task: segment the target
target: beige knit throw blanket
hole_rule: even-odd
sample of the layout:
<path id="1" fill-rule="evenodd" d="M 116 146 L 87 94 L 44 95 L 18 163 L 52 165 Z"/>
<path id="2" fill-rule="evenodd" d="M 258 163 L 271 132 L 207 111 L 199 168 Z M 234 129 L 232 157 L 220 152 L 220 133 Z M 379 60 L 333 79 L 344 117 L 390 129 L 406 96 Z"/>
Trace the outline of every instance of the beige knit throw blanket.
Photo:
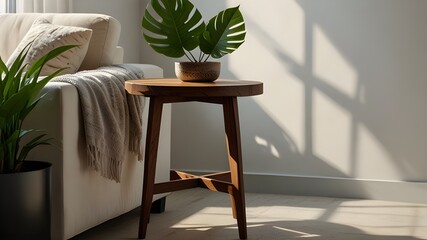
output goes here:
<path id="1" fill-rule="evenodd" d="M 79 95 L 82 112 L 85 138 L 87 146 L 88 165 L 92 168 L 100 172 L 102 176 L 119 182 L 120 178 L 122 165 L 127 151 L 137 154 L 140 160 L 142 155 L 140 144 L 142 135 L 142 114 L 145 98 L 129 95 L 124 88 L 124 84 L 126 80 L 135 79 L 141 79 L 143 76 L 143 72 L 135 66 L 124 64 L 98 68 L 94 70 L 81 71 L 74 74 L 69 74 L 56 77 L 51 81 L 70 83 L 76 87 Z"/>

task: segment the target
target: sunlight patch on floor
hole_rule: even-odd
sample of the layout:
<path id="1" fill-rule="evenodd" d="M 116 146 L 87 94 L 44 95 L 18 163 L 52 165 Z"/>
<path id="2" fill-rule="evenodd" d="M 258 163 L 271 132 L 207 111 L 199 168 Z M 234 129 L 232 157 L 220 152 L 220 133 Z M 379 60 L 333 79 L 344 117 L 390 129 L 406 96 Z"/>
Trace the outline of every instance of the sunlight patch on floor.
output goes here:
<path id="1" fill-rule="evenodd" d="M 304 238 L 314 237 L 318 237 L 321 235 L 316 234 L 312 234 L 299 231 L 294 230 L 281 227 L 275 226 L 272 227 L 279 230 L 281 230 L 293 233 L 300 234 L 301 236 L 299 237 Z"/>

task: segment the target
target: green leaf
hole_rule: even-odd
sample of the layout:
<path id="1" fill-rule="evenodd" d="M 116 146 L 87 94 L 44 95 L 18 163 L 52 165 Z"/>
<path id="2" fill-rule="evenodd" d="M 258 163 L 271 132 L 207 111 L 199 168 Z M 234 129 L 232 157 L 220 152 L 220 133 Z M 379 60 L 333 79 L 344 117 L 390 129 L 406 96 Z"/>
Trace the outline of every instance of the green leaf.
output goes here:
<path id="1" fill-rule="evenodd" d="M 199 44 L 199 39 L 205 28 L 205 24 L 200 13 L 189 0 L 151 0 L 151 2 L 146 9 L 142 21 L 143 35 L 148 44 L 157 52 L 165 55 L 169 57 L 178 58 L 185 55 L 185 50 L 190 51 L 196 48 Z M 155 12 L 159 19 L 152 17 Z M 149 8 L 150 4 L 152 8 Z"/>
<path id="2" fill-rule="evenodd" d="M 5 168 L 10 171 L 14 168 L 14 163 L 17 156 L 18 147 L 20 131 L 21 130 L 17 129 L 12 132 L 7 136 L 3 139 L 2 137 L 1 142 L 1 148 L 3 149 L 4 155 L 0 157 L 4 157 L 4 158 L 0 160 L 4 160 Z"/>
<path id="3" fill-rule="evenodd" d="M 6 66 L 1 59 L 0 64 L 0 99 L 0 173 L 17 171 L 30 150 L 39 145 L 49 144 L 45 134 L 38 135 L 28 142 L 21 149 L 19 146 L 22 139 L 35 130 L 25 130 L 21 129 L 22 123 L 26 117 L 34 108 L 43 96 L 39 96 L 42 89 L 51 79 L 59 74 L 64 69 L 60 69 L 48 76 L 42 79 L 38 79 L 43 66 L 50 60 L 58 56 L 62 53 L 76 46 L 77 45 L 69 45 L 56 48 L 30 65 L 27 72 L 27 65 L 23 63 L 27 53 L 27 48 L 24 49 L 10 66 Z"/>
<path id="4" fill-rule="evenodd" d="M 26 44 L 28 45 L 24 47 L 24 48 L 19 54 L 15 60 L 11 65 L 8 72 L 11 74 L 11 77 L 14 77 L 17 72 L 21 69 L 23 68 L 23 63 L 27 55 L 29 48 L 30 44 Z"/>
<path id="5" fill-rule="evenodd" d="M 28 52 L 28 47 L 29 49 L 30 44 L 27 44 L 12 64 L 9 69 L 6 69 L 6 73 L 0 90 L 1 90 L 2 99 L 4 98 L 8 98 L 17 92 L 18 92 L 21 84 L 22 79 L 21 77 L 24 70 L 25 66 L 23 66 L 23 63 Z"/>
<path id="6" fill-rule="evenodd" d="M 4 72 L 7 72 L 8 71 L 7 67 L 4 62 L 1 58 L 0 56 L 0 74 Z"/>
<path id="7" fill-rule="evenodd" d="M 36 147 L 40 145 L 50 145 L 49 141 L 53 139 L 51 138 L 46 138 L 47 134 L 41 134 L 35 137 L 30 141 L 23 146 L 21 151 L 17 159 L 19 160 L 17 161 L 24 161 L 29 152 Z M 25 135 L 30 132 L 31 132 L 35 131 L 31 129 L 26 131 Z"/>
<path id="8" fill-rule="evenodd" d="M 42 80 L 35 81 L 28 87 L 32 87 L 30 95 L 30 101 L 35 101 L 35 100 L 39 95 L 42 90 L 49 81 L 56 76 L 62 71 L 65 69 L 63 68 L 60 69 L 48 76 L 42 79 Z"/>
<path id="9" fill-rule="evenodd" d="M 3 117 L 8 118 L 15 114 L 20 112 L 27 106 L 30 96 L 31 89 L 27 88 L 23 89 L 17 93 L 16 93 L 9 98 L 0 105 L 0 113 L 1 111 Z"/>
<path id="10" fill-rule="evenodd" d="M 210 55 L 215 58 L 220 58 L 225 55 L 231 53 L 239 47 L 244 41 L 246 33 L 244 20 L 238 6 L 233 8 L 229 8 L 221 12 L 216 16 L 211 19 L 207 25 L 206 30 L 201 37 L 200 42 L 200 48 L 203 53 Z"/>
<path id="11" fill-rule="evenodd" d="M 37 82 L 37 79 L 39 76 L 43 66 L 49 61 L 54 58 L 58 56 L 64 52 L 68 50 L 78 46 L 79 45 L 64 45 L 66 46 L 61 46 L 52 50 L 44 56 L 39 59 L 32 64 L 28 69 L 28 70 L 25 75 L 25 78 L 30 78 L 28 77 L 33 76 L 33 82 Z"/>
<path id="12" fill-rule="evenodd" d="M 24 120 L 28 114 L 32 111 L 41 99 L 43 97 L 41 97 L 37 99 L 31 103 L 27 105 L 27 107 L 21 111 L 19 115 L 20 119 Z"/>

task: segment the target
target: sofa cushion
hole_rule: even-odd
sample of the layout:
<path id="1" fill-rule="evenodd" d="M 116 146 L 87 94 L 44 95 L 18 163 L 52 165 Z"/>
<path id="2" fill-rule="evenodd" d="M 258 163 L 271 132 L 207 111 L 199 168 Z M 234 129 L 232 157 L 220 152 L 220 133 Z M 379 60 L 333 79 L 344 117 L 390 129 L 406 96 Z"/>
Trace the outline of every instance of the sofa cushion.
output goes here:
<path id="1" fill-rule="evenodd" d="M 112 65 L 116 57 L 116 49 L 120 35 L 120 24 L 117 20 L 110 16 L 101 14 L 77 13 L 20 13 L 18 14 L 0 14 L 0 32 L 9 34 L 0 34 L 0 55 L 3 60 L 7 60 L 30 28 L 32 24 L 37 18 L 42 17 L 50 21 L 52 24 L 70 26 L 74 26 L 92 29 L 92 34 L 87 53 L 79 70 L 94 69 L 101 66 Z"/>
<path id="2" fill-rule="evenodd" d="M 41 72 L 42 76 L 50 75 L 60 69 L 65 68 L 60 74 L 71 74 L 77 72 L 86 54 L 92 33 L 91 29 L 69 26 L 54 25 L 44 18 L 39 18 L 34 23 L 10 57 L 7 63 L 8 67 L 12 64 L 24 48 L 30 44 L 27 55 L 24 60 L 24 64 L 30 65 L 55 48 L 67 45 L 80 45 L 63 53 L 57 57 L 49 61 L 43 68 Z"/>

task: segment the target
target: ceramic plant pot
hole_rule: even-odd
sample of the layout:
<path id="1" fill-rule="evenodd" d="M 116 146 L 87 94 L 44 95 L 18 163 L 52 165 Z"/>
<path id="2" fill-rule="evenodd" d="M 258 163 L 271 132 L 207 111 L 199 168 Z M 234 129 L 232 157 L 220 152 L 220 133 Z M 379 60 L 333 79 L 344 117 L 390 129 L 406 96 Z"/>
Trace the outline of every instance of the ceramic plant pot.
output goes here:
<path id="1" fill-rule="evenodd" d="M 193 81 L 194 82 L 212 82 L 219 78 L 221 65 L 220 62 L 175 62 L 175 73 L 178 78 L 183 81 L 189 82 Z"/>
<path id="2" fill-rule="evenodd" d="M 50 173 L 51 165 L 50 163 L 34 161 L 25 161 L 22 167 L 22 171 L 17 173 L 0 174 L 0 239 L 50 239 L 50 196 L 51 192 L 50 185 Z"/>

